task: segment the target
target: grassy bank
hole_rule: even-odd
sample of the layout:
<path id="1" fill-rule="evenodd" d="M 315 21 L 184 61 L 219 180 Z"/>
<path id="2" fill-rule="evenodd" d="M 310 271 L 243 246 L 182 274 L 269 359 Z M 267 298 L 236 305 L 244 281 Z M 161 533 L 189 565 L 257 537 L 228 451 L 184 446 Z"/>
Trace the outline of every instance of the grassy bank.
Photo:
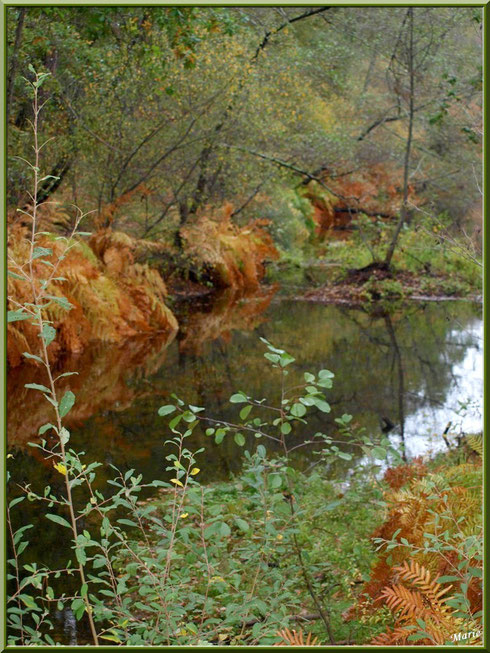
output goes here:
<path id="1" fill-rule="evenodd" d="M 369 222 L 351 231 L 333 232 L 321 242 L 312 243 L 301 253 L 283 255 L 280 261 L 269 265 L 266 280 L 282 282 L 287 292 L 294 292 L 298 288 L 307 288 L 306 296 L 312 300 L 325 301 L 347 301 L 351 303 L 368 303 L 383 300 L 407 299 L 411 297 L 456 298 L 479 297 L 482 291 L 482 276 L 481 257 L 474 242 L 462 236 L 451 236 L 444 227 L 435 227 L 433 221 L 425 220 L 416 229 L 406 228 L 401 234 L 398 248 L 395 252 L 391 268 L 386 270 L 380 265 L 392 228 L 385 225 L 379 227 Z"/>

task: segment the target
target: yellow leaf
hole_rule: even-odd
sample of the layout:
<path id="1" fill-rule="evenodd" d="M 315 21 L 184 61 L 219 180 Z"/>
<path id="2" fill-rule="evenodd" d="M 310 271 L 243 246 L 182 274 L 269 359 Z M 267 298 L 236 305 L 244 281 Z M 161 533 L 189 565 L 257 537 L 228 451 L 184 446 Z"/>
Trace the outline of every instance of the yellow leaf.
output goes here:
<path id="1" fill-rule="evenodd" d="M 53 463 L 54 468 L 61 474 L 66 476 L 67 472 L 66 470 L 66 466 L 62 463 Z"/>
<path id="2" fill-rule="evenodd" d="M 172 478 L 171 481 L 172 482 L 181 487 L 183 487 L 183 485 L 181 481 L 176 478 Z"/>
<path id="3" fill-rule="evenodd" d="M 191 470 L 190 474 L 194 476 L 195 475 L 196 475 L 200 472 L 200 468 L 199 468 L 196 467 Z"/>
<path id="4" fill-rule="evenodd" d="M 188 517 L 188 513 L 185 513 L 181 514 L 180 518 L 182 519 L 186 519 L 184 518 Z"/>

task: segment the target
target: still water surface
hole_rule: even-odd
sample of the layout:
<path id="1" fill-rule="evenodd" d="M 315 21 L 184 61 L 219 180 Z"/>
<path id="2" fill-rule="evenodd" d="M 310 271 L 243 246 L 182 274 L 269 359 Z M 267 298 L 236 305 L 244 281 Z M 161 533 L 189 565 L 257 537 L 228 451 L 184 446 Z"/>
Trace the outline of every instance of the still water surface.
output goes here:
<path id="1" fill-rule="evenodd" d="M 465 302 L 438 302 L 414 303 L 396 314 L 372 316 L 361 310 L 274 298 L 272 294 L 233 302 L 229 296 L 196 312 L 191 303 L 177 307 L 183 326 L 173 341 L 131 341 L 121 347 L 99 346 L 65 362 L 63 369 L 80 372 L 66 382 L 77 396 L 77 404 L 68 417 L 72 445 L 87 452 L 87 458 L 143 472 L 145 479 L 161 478 L 165 466 L 163 441 L 168 437 L 167 420 L 157 416 L 158 407 L 169 402 L 171 393 L 175 393 L 187 403 L 206 407 L 207 416 L 235 420 L 241 406 L 228 404 L 229 395 L 241 389 L 254 397 L 278 401 L 278 374 L 263 357 L 265 348 L 260 335 L 297 358 L 288 378 L 291 386 L 302 380 L 303 372 L 327 368 L 335 374 L 333 389 L 327 391 L 333 413 L 312 415 L 308 428 L 294 436 L 307 438 L 318 430 L 326 432 L 334 428 L 333 418 L 347 412 L 371 433 L 380 434 L 383 427 L 395 443 L 403 436 L 408 457 L 444 448 L 443 431 L 451 421 L 450 433 L 473 432 L 481 429 L 483 374 L 481 306 Z M 49 418 L 49 406 L 36 391 L 23 389 L 23 384 L 32 380 L 36 372 L 26 369 L 9 374 L 9 442 L 26 478 L 52 477 L 52 471 L 32 455 L 36 451 L 24 445 Z M 218 446 L 198 430 L 191 445 L 207 447 L 202 459 L 203 480 L 209 481 L 226 478 L 240 467 L 240 449 L 231 439 Z"/>

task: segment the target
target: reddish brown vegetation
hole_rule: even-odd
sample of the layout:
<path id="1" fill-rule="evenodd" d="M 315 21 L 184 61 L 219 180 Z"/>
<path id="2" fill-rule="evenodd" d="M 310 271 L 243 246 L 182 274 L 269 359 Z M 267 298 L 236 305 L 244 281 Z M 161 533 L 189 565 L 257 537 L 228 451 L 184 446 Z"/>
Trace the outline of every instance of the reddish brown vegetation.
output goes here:
<path id="1" fill-rule="evenodd" d="M 273 645 L 276 646 L 321 646 L 317 637 L 313 637 L 310 632 L 305 639 L 304 634 L 301 628 L 298 633 L 295 629 L 291 630 L 287 628 L 283 629 L 278 631 L 277 635 L 281 637 L 283 641 L 282 641 Z"/>
<path id="2" fill-rule="evenodd" d="M 384 603 L 395 615 L 395 627 L 376 637 L 371 644 L 386 645 L 443 643 L 450 638 L 452 632 L 458 632 L 457 621 L 445 601 L 452 596 L 455 586 L 436 582 L 442 576 L 458 574 L 457 567 L 459 560 L 457 550 L 425 551 L 424 542 L 429 536 L 456 524 L 464 533 L 481 510 L 481 500 L 479 487 L 468 483 L 467 478 L 480 470 L 481 461 L 474 464 L 468 463 L 448 468 L 441 468 L 441 474 L 429 472 L 420 458 L 386 471 L 385 480 L 391 488 L 385 494 L 388 505 L 388 513 L 383 524 L 373 533 L 373 537 L 389 541 L 396 535 L 397 542 L 406 541 L 405 545 L 382 551 L 371 573 L 371 578 L 362 589 L 363 599 L 345 615 L 349 619 L 378 608 Z M 473 577 L 468 588 L 467 595 L 472 615 L 482 609 L 482 587 L 478 578 Z M 408 642 L 408 636 L 418 630 L 417 619 L 423 619 L 430 637 Z M 450 523 L 433 518 L 437 515 L 451 515 Z M 472 560 L 472 566 L 479 566 L 478 560 Z"/>
<path id="3" fill-rule="evenodd" d="M 263 314 L 269 305 L 278 287 L 269 287 L 256 290 L 251 294 L 246 294 L 230 289 L 224 290 L 218 297 L 214 296 L 211 308 L 204 305 L 200 308 L 193 306 L 193 310 L 183 319 L 179 333 L 179 350 L 186 353 L 201 354 L 205 343 L 221 338 L 227 343 L 231 338 L 234 329 L 253 330 L 264 320 Z"/>
<path id="4" fill-rule="evenodd" d="M 322 179 L 328 187 L 332 189 L 333 193 L 329 193 L 325 188 L 315 183 L 309 184 L 304 194 L 312 203 L 314 211 L 313 218 L 316 224 L 316 232 L 319 237 L 323 237 L 333 230 L 349 227 L 359 213 L 374 217 L 378 216 L 389 219 L 395 219 L 400 207 L 402 188 L 402 170 L 396 170 L 388 169 L 387 165 L 379 163 L 345 175 L 330 178 L 327 172 Z M 413 202 L 414 196 L 414 189 L 409 187 L 409 197 Z"/>
<path id="5" fill-rule="evenodd" d="M 269 223 L 265 220 L 256 220 L 243 227 L 239 227 L 231 222 L 232 206 L 227 203 L 219 216 L 211 218 L 202 214 L 194 223 L 181 228 L 181 235 L 184 241 L 184 251 L 208 277 L 215 287 L 241 289 L 257 288 L 265 272 L 264 263 L 267 259 L 274 260 L 278 258 L 279 254 L 270 235 L 263 227 Z"/>
<path id="6" fill-rule="evenodd" d="M 65 297 L 73 307 L 69 312 L 53 301 L 44 311 L 45 317 L 52 321 L 58 335 L 49 348 L 50 359 L 54 362 L 63 352 L 80 353 L 88 342 L 96 340 L 118 342 L 126 337 L 163 331 L 168 332 L 176 330 L 177 321 L 164 302 L 167 293 L 165 285 L 159 273 L 148 266 L 134 262 L 134 251 L 137 243 L 124 234 L 105 229 L 96 233 L 90 240 L 91 247 L 81 241 L 77 242 L 60 264 L 55 276 L 65 278 L 50 283 L 49 294 L 58 297 Z M 21 364 L 23 351 L 36 355 L 39 350 L 39 339 L 37 329 L 28 319 L 8 325 L 7 353 L 9 365 L 13 367 Z M 50 235 L 39 235 L 35 245 L 52 250 L 52 254 L 33 260 L 33 271 L 36 286 L 40 288 L 41 280 L 49 276 L 49 263 L 55 264 L 64 248 L 63 242 Z M 29 242 L 26 228 L 19 224 L 10 229 L 8 243 L 10 255 L 20 264 L 25 264 L 29 256 Z M 8 282 L 9 310 L 32 300 L 32 290 L 29 283 L 9 276 Z"/>

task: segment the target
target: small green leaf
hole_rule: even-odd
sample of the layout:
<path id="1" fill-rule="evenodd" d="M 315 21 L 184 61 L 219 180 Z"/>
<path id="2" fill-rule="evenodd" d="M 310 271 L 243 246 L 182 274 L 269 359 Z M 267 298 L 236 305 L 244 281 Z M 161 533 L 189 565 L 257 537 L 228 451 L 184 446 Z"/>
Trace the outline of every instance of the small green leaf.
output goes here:
<path id="1" fill-rule="evenodd" d="M 251 405 L 247 405 L 241 409 L 240 414 L 239 412 L 240 419 L 245 420 L 248 416 L 252 409 L 252 407 Z"/>
<path id="2" fill-rule="evenodd" d="M 281 487 L 282 483 L 282 479 L 280 475 L 276 474 L 272 474 L 269 478 L 269 483 L 271 488 L 274 489 Z"/>
<path id="3" fill-rule="evenodd" d="M 244 403 L 248 401 L 246 395 L 243 393 L 236 393 L 231 396 L 229 400 L 232 403 Z"/>
<path id="4" fill-rule="evenodd" d="M 67 391 L 61 400 L 59 405 L 59 409 L 60 417 L 64 417 L 72 408 L 75 402 L 75 396 L 73 392 Z"/>
<path id="5" fill-rule="evenodd" d="M 34 609 L 38 608 L 38 607 L 33 598 L 28 595 L 24 594 L 20 594 L 19 597 L 26 606 L 26 607 L 30 609 Z"/>
<path id="6" fill-rule="evenodd" d="M 217 429 L 215 436 L 215 443 L 220 445 L 223 440 L 226 433 L 225 429 Z"/>
<path id="7" fill-rule="evenodd" d="M 60 441 L 61 441 L 63 445 L 65 445 L 69 442 L 70 438 L 70 433 L 65 427 L 61 427 L 61 429 L 59 435 Z"/>
<path id="8" fill-rule="evenodd" d="M 28 383 L 30 384 L 25 384 L 25 388 L 38 390 L 46 393 L 51 394 L 51 390 L 45 386 L 40 384 L 32 383 Z"/>
<path id="9" fill-rule="evenodd" d="M 245 437 L 240 433 L 235 433 L 234 438 L 235 443 L 240 446 L 244 446 L 245 442 Z"/>
<path id="10" fill-rule="evenodd" d="M 222 537 L 229 537 L 231 534 L 231 530 L 229 526 L 224 522 L 222 522 L 220 527 L 219 532 Z"/>
<path id="11" fill-rule="evenodd" d="M 352 456 L 350 453 L 339 451 L 337 454 L 337 456 L 343 459 L 348 460 L 352 460 Z"/>
<path id="12" fill-rule="evenodd" d="M 169 422 L 169 427 L 173 432 L 175 428 L 178 424 L 179 424 L 183 417 L 183 415 L 182 413 L 177 415 Z"/>
<path id="13" fill-rule="evenodd" d="M 43 339 L 47 347 L 48 346 L 49 346 L 56 336 L 56 331 L 51 325 L 44 323 L 43 325 L 42 332 L 40 335 Z"/>
<path id="14" fill-rule="evenodd" d="M 85 551 L 82 547 L 78 546 L 75 550 L 75 554 L 78 562 L 82 565 L 85 565 L 87 558 Z"/>
<path id="15" fill-rule="evenodd" d="M 8 323 L 28 319 L 32 317 L 33 316 L 21 310 L 17 310 L 15 311 L 8 311 L 7 316 L 7 321 Z"/>
<path id="16" fill-rule="evenodd" d="M 303 417 L 306 413 L 306 409 L 304 405 L 300 403 L 294 403 L 291 409 L 291 414 L 296 417 Z"/>
<path id="17" fill-rule="evenodd" d="M 65 297 L 61 296 L 49 295 L 47 293 L 46 297 L 50 299 L 59 305 L 66 310 L 70 310 L 74 307 L 73 306 Z"/>
<path id="18" fill-rule="evenodd" d="M 46 514 L 46 517 L 50 520 L 56 523 L 71 529 L 71 526 L 69 522 L 65 519 L 55 514 Z"/>
<path id="19" fill-rule="evenodd" d="M 374 457 L 378 459 L 383 460 L 385 459 L 387 454 L 386 450 L 382 447 L 378 446 L 374 446 L 372 450 L 372 453 Z"/>
<path id="20" fill-rule="evenodd" d="M 331 409 L 330 405 L 325 401 L 321 399 L 317 398 L 313 398 L 315 406 L 321 411 L 325 413 L 330 413 Z"/>
<path id="21" fill-rule="evenodd" d="M 285 422 L 282 424 L 280 429 L 282 434 L 286 435 L 290 433 L 292 429 L 291 425 L 289 422 Z"/>
<path id="22" fill-rule="evenodd" d="M 295 358 L 293 357 L 289 354 L 285 352 L 286 353 L 281 354 L 280 359 L 280 363 L 281 367 L 285 367 L 295 361 Z"/>
<path id="23" fill-rule="evenodd" d="M 52 254 L 52 250 L 49 248 L 39 247 L 35 247 L 33 251 L 32 259 L 34 259 L 38 258 L 42 256 L 48 256 Z"/>
<path id="24" fill-rule="evenodd" d="M 172 405 L 163 405 L 165 406 L 161 406 L 158 410 L 158 415 L 161 416 L 165 416 L 172 413 L 176 410 L 176 407 Z"/>
<path id="25" fill-rule="evenodd" d="M 20 275 L 8 269 L 7 274 L 10 276 L 16 279 L 25 281 L 26 279 Z"/>
<path id="26" fill-rule="evenodd" d="M 264 352 L 264 357 L 274 363 L 278 363 L 279 362 L 281 357 L 277 354 L 274 354 L 267 352 L 265 354 Z"/>
<path id="27" fill-rule="evenodd" d="M 455 576 L 447 575 L 437 578 L 436 581 L 437 583 L 441 583 L 454 582 L 459 580 L 459 577 Z"/>
<path id="28" fill-rule="evenodd" d="M 78 622 L 81 619 L 84 613 L 85 609 L 85 604 L 84 600 L 80 598 L 77 598 L 73 600 L 71 604 L 71 608 Z"/>
<path id="29" fill-rule="evenodd" d="M 247 522 L 241 518 L 237 517 L 235 519 L 235 523 L 239 529 L 243 532 L 248 532 L 249 528 L 250 528 L 248 522 Z"/>
<path id="30" fill-rule="evenodd" d="M 44 363 L 44 362 L 39 356 L 33 355 L 27 352 L 23 352 L 23 356 L 29 359 L 32 359 L 38 361 L 36 362 Z"/>
<path id="31" fill-rule="evenodd" d="M 39 429 L 38 433 L 39 435 L 43 435 L 47 430 L 52 429 L 56 430 L 56 428 L 53 424 L 49 423 L 42 425 Z"/>

